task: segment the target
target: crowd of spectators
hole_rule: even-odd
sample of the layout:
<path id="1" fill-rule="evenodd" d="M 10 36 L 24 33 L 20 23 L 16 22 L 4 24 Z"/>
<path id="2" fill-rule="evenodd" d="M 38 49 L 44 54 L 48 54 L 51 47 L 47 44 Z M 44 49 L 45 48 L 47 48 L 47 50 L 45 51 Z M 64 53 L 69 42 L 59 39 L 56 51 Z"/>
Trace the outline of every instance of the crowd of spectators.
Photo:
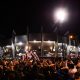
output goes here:
<path id="1" fill-rule="evenodd" d="M 5 60 L 7 59 L 0 60 L 0 80 L 80 80 L 80 60 L 79 58 L 73 59 L 75 60 L 67 59 L 63 59 L 59 58 L 51 60 L 52 59 L 45 59 L 43 58 L 37 61 L 33 59 L 27 60 L 29 59 L 21 60 L 14 59 L 12 60 Z"/>

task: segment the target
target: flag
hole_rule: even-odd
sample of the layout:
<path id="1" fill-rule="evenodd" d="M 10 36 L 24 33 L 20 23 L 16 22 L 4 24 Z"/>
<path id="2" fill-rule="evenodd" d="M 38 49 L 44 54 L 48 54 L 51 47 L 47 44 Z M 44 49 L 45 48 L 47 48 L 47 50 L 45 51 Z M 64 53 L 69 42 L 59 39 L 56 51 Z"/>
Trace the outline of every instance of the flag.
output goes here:
<path id="1" fill-rule="evenodd" d="M 67 33 L 64 33 L 65 36 L 69 34 L 69 31 L 65 32 Z"/>
<path id="2" fill-rule="evenodd" d="M 55 27 L 54 32 L 58 31 L 57 30 L 57 27 Z"/>

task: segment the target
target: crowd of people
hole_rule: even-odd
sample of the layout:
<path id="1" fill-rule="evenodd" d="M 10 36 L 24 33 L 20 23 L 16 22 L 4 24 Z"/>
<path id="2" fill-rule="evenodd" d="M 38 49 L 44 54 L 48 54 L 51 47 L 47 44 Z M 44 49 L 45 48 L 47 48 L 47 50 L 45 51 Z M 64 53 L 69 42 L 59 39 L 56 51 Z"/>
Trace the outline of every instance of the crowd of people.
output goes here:
<path id="1" fill-rule="evenodd" d="M 40 58 L 39 60 L 31 59 L 27 59 L 21 60 L 23 59 L 18 60 L 20 59 L 6 60 L 7 59 L 0 60 L 0 80 L 80 80 L 80 60 L 79 58 L 73 59 L 75 60 L 67 59 L 63 59 L 59 58 L 55 59 L 48 59 Z"/>

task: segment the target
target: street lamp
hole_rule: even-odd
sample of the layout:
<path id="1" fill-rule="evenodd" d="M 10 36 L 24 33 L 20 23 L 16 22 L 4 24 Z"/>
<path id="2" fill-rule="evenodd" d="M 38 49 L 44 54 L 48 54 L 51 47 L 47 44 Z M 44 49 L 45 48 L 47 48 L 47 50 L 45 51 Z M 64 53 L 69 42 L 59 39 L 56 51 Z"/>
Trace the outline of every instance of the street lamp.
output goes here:
<path id="1" fill-rule="evenodd" d="M 71 41 L 73 41 L 74 42 L 74 46 L 75 46 L 75 39 L 76 39 L 74 35 L 69 35 L 69 45 L 71 45 Z"/>
<path id="2" fill-rule="evenodd" d="M 55 23 L 57 23 L 61 24 L 65 22 L 68 18 L 68 13 L 67 9 L 63 8 L 57 8 L 54 12 L 54 17 L 53 15 Z M 59 27 L 57 25 L 57 54 L 54 56 L 57 57 L 58 55 L 58 35 Z M 62 47 L 63 49 L 63 45 L 62 43 Z"/>
<path id="3" fill-rule="evenodd" d="M 68 13 L 67 9 L 63 8 L 59 8 L 55 10 L 54 13 L 54 18 L 56 23 L 64 23 L 68 18 Z"/>
<path id="4" fill-rule="evenodd" d="M 70 34 L 69 39 L 72 39 L 73 37 L 73 35 L 71 35 Z"/>

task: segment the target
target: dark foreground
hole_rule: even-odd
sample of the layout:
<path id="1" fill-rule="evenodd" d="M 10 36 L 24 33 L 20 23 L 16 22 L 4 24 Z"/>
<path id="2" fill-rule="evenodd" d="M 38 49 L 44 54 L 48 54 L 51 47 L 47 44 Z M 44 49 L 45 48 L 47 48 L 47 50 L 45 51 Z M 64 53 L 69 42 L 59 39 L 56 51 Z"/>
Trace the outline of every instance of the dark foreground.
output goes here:
<path id="1" fill-rule="evenodd" d="M 55 59 L 57 60 L 53 59 L 54 60 L 48 59 L 43 59 L 45 58 L 41 59 L 38 61 L 33 60 L 35 59 L 27 60 L 29 59 L 21 60 L 15 60 L 17 59 L 12 60 L 8 60 L 4 59 L 0 61 L 0 80 L 80 80 L 80 62 L 79 58 L 74 59 L 76 60 L 66 59 Z"/>

